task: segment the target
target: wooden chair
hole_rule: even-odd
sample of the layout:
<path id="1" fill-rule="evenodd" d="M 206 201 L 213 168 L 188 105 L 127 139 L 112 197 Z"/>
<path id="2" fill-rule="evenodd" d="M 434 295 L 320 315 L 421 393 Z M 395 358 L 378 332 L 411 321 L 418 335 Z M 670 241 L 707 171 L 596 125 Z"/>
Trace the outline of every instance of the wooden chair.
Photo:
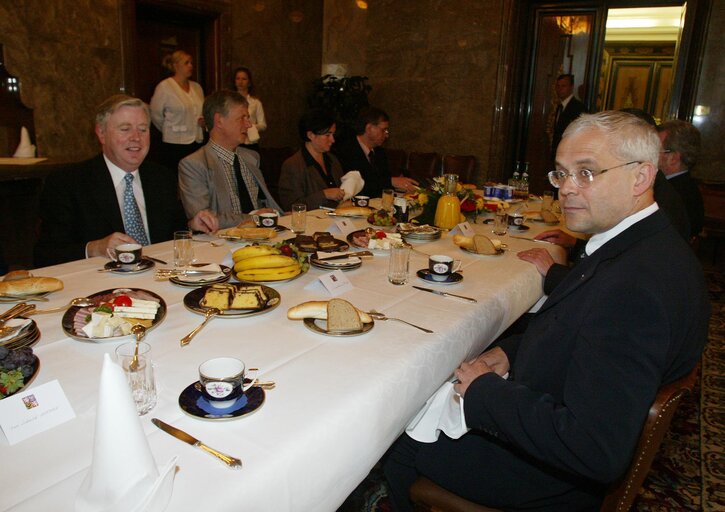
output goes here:
<path id="1" fill-rule="evenodd" d="M 630 509 L 645 479 L 681 399 L 692 390 L 696 381 L 699 364 L 697 364 L 688 375 L 679 380 L 661 387 L 651 407 L 629 468 L 622 478 L 611 486 L 600 508 L 600 512 L 625 512 Z M 419 477 L 410 489 L 410 496 L 415 506 L 415 510 L 421 512 L 495 512 L 499 509 L 490 508 L 470 502 L 446 490 L 424 477 Z"/>
<path id="2" fill-rule="evenodd" d="M 442 166 L 442 174 L 455 174 L 459 175 L 459 183 L 471 184 L 475 178 L 476 163 L 477 163 L 476 157 L 472 155 L 456 155 L 448 154 L 443 157 Z"/>
<path id="3" fill-rule="evenodd" d="M 439 176 L 440 172 L 441 160 L 440 156 L 436 153 L 409 152 L 408 156 L 407 171 L 408 176 L 418 181 L 422 186 L 426 186 L 434 176 Z"/>
<path id="4" fill-rule="evenodd" d="M 20 84 L 19 79 L 9 74 L 5 67 L 4 62 L 3 46 L 0 44 L 0 84 L 3 84 L 0 88 L 0 156 L 9 157 L 13 155 L 20 141 L 20 132 L 22 127 L 27 128 L 32 142 L 36 142 L 33 111 L 23 104 L 20 97 Z"/>
<path id="5" fill-rule="evenodd" d="M 388 166 L 391 176 L 395 177 L 404 175 L 407 167 L 407 160 L 408 156 L 406 150 L 387 148 L 385 150 L 388 162 Z"/>
<path id="6" fill-rule="evenodd" d="M 294 154 L 296 150 L 290 147 L 260 147 L 260 169 L 262 172 L 267 186 L 274 199 L 279 203 L 278 185 L 281 172 L 281 167 L 285 160 Z"/>

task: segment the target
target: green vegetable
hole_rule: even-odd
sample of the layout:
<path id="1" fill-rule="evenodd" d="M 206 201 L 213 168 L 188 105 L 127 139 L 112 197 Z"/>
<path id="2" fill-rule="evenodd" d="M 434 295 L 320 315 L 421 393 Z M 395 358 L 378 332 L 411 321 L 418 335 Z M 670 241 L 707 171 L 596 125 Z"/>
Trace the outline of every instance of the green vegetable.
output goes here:
<path id="1" fill-rule="evenodd" d="M 8 371 L 0 370 L 0 398 L 5 398 L 19 389 L 24 385 L 23 375 L 19 369 Z"/>

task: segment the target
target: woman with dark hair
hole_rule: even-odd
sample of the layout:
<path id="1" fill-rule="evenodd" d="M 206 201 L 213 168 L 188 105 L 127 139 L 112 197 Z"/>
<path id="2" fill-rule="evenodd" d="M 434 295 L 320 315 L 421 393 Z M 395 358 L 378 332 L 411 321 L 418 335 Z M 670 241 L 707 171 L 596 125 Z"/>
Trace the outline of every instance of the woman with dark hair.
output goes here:
<path id="1" fill-rule="evenodd" d="M 259 147 L 260 133 L 267 128 L 266 120 L 262 103 L 258 97 L 252 95 L 254 91 L 254 84 L 252 74 L 250 69 L 246 67 L 237 67 L 234 73 L 234 81 L 232 89 L 238 92 L 247 99 L 250 119 L 253 125 L 248 131 L 247 136 L 247 142 L 242 146 L 258 151 Z"/>
<path id="2" fill-rule="evenodd" d="M 161 163 L 175 171 L 178 169 L 178 162 L 201 147 L 204 139 L 203 132 L 202 110 L 204 99 L 202 87 L 196 82 L 190 80 L 193 70 L 192 57 L 181 49 L 163 58 L 162 64 L 172 76 L 163 80 L 157 85 L 150 103 L 151 119 L 154 125 L 162 134 Z"/>
<path id="3" fill-rule="evenodd" d="M 303 143 L 302 148 L 283 163 L 279 183 L 280 204 L 285 211 L 290 211 L 292 203 L 305 203 L 309 209 L 315 209 L 321 206 L 336 207 L 344 197 L 344 192 L 340 187 L 343 171 L 337 158 L 329 152 L 334 140 L 336 125 L 334 116 L 329 112 L 322 110 L 313 110 L 303 115 L 298 124 L 299 136 Z"/>

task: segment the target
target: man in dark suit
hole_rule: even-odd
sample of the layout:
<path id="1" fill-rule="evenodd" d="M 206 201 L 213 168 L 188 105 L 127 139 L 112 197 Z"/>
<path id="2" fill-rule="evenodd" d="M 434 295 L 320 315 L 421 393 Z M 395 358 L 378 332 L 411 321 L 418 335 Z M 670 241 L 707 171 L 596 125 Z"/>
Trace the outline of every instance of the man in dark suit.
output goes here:
<path id="1" fill-rule="evenodd" d="M 44 266 L 87 257 L 106 256 L 108 249 L 124 243 L 140 243 L 144 245 L 171 239 L 174 231 L 189 228 L 206 232 L 217 230 L 216 219 L 204 214 L 196 216 L 187 223 L 181 204 L 177 197 L 176 173 L 163 167 L 144 161 L 149 149 L 149 107 L 140 100 L 124 95 L 115 95 L 100 104 L 96 117 L 95 132 L 103 149 L 101 154 L 75 167 L 52 174 L 46 180 L 40 202 L 41 232 L 35 251 L 35 266 Z"/>
<path id="2" fill-rule="evenodd" d="M 681 120 L 671 120 L 663 123 L 657 128 L 663 146 L 659 160 L 659 168 L 665 175 L 668 181 L 679 194 L 685 206 L 690 223 L 690 237 L 696 236 L 701 232 L 704 222 L 704 206 L 702 196 L 697 183 L 692 177 L 690 170 L 695 166 L 700 150 L 700 135 L 699 130 L 689 123 Z"/>
<path id="3" fill-rule="evenodd" d="M 393 447 L 385 467 L 397 510 L 411 510 L 406 491 L 419 473 L 468 500 L 507 510 L 598 510 L 608 485 L 618 479 L 628 467 L 651 403 L 660 387 L 686 375 L 696 364 L 706 340 L 709 306 L 702 271 L 690 248 L 655 204 L 652 191 L 660 145 L 654 128 L 632 115 L 619 112 L 604 112 L 577 118 L 563 138 L 557 153 L 557 170 L 551 179 L 557 187 L 569 230 L 593 234 L 585 249 L 586 256 L 550 295 L 523 334 L 506 339 L 471 362 L 465 362 L 454 372 L 459 381 L 455 388 L 464 398 L 465 421 L 473 430 L 455 441 L 441 435 L 436 443 L 421 444 L 404 437 Z"/>
<path id="4" fill-rule="evenodd" d="M 565 129 L 574 120 L 582 114 L 586 112 L 586 107 L 579 99 L 574 96 L 574 76 L 571 74 L 562 74 L 557 77 L 555 85 L 555 91 L 559 101 L 555 114 L 555 120 L 552 138 L 552 151 L 551 149 L 552 160 L 555 159 L 557 148 L 560 142 Z"/>
<path id="5" fill-rule="evenodd" d="M 345 172 L 353 170 L 358 170 L 366 183 L 360 194 L 371 197 L 381 197 L 383 189 L 394 188 L 401 192 L 412 192 L 418 184 L 416 180 L 403 176 L 391 176 L 385 151 L 382 146 L 389 136 L 389 117 L 383 110 L 373 107 L 367 107 L 361 110 L 354 124 L 355 136 L 334 146 L 333 151 L 339 160 Z"/>

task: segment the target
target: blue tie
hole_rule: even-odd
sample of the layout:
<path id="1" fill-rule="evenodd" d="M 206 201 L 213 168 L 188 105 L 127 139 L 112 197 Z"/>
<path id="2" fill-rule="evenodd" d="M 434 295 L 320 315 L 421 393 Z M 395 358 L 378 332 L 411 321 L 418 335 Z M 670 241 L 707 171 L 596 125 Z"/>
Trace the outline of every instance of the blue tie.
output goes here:
<path id="1" fill-rule="evenodd" d="M 128 172 L 124 178 L 125 182 L 125 187 L 123 199 L 123 214 L 126 233 L 137 241 L 140 245 L 149 245 L 141 214 L 133 192 L 133 185 L 134 175 Z"/>

